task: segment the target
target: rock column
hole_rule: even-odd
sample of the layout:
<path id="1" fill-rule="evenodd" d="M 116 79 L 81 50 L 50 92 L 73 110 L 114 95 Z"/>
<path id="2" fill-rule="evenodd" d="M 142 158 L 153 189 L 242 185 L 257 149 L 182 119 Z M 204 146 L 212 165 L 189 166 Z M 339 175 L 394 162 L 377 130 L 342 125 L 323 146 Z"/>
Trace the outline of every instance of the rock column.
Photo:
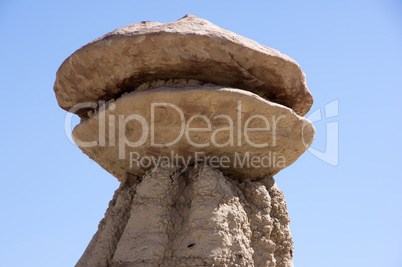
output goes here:
<path id="1" fill-rule="evenodd" d="M 277 187 L 273 178 L 269 176 L 253 181 L 246 180 L 241 182 L 226 177 L 219 171 L 208 166 L 204 166 L 183 172 L 176 168 L 166 169 L 158 168 L 141 177 L 130 176 L 116 192 L 103 219 L 100 223 L 99 229 L 76 266 L 292 266 L 293 244 L 289 228 L 289 218 L 283 194 Z"/>

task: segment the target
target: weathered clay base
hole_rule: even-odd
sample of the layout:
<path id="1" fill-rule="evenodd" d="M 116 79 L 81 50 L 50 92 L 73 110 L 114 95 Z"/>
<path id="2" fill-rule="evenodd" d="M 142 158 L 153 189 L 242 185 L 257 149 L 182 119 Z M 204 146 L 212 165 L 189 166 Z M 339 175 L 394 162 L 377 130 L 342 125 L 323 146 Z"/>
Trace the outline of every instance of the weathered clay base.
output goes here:
<path id="1" fill-rule="evenodd" d="M 283 194 L 276 186 L 274 179 L 270 176 L 254 181 L 244 180 L 240 182 L 226 177 L 219 171 L 207 166 L 196 168 L 192 167 L 183 172 L 177 169 L 157 169 L 147 173 L 142 177 L 130 176 L 123 182 L 110 203 L 104 219 L 100 222 L 98 230 L 76 266 L 292 266 L 293 244 L 289 228 L 289 218 Z"/>

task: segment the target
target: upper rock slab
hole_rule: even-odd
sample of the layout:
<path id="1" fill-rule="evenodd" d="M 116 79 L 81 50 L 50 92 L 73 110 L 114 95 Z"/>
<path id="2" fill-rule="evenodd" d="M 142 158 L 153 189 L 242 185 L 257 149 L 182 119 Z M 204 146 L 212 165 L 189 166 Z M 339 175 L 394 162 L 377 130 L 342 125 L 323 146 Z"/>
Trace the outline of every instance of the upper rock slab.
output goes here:
<path id="1" fill-rule="evenodd" d="M 305 76 L 300 67 L 293 59 L 273 49 L 219 27 L 206 20 L 190 15 L 171 23 L 143 22 L 129 25 L 114 31 L 80 48 L 63 62 L 57 72 L 54 88 L 59 105 L 66 110 L 70 110 L 74 105 L 84 102 L 95 102 L 117 97 L 126 92 L 130 92 L 143 83 L 155 80 L 184 79 L 193 79 L 208 83 L 251 91 L 273 102 L 279 103 L 292 109 L 299 115 L 303 116 L 308 112 L 313 102 L 312 96 L 308 90 L 305 81 Z"/>

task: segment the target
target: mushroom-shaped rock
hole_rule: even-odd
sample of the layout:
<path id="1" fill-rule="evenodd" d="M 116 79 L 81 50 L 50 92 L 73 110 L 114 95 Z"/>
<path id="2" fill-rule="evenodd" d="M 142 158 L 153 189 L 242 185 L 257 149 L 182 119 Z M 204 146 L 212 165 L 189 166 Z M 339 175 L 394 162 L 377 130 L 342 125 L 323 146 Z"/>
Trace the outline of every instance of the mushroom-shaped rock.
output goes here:
<path id="1" fill-rule="evenodd" d="M 314 139 L 314 126 L 304 117 L 312 105 L 312 97 L 306 86 L 304 74 L 295 61 L 277 51 L 218 27 L 207 21 L 188 14 L 184 18 L 171 23 L 143 22 L 130 25 L 114 31 L 82 47 L 65 60 L 57 72 L 54 88 L 59 106 L 82 117 L 73 132 L 74 141 L 83 152 L 122 182 L 97 232 L 77 266 L 128 266 L 137 265 L 162 266 L 237 265 L 248 266 L 292 266 L 292 242 L 289 229 L 289 220 L 283 195 L 276 186 L 272 176 L 291 164 L 306 151 Z"/>

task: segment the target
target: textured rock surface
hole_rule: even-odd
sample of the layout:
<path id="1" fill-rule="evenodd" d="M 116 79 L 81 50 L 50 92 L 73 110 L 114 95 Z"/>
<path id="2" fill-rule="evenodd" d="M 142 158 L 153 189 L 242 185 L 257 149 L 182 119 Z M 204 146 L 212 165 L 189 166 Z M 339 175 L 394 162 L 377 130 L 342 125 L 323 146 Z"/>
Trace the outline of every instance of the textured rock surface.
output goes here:
<path id="1" fill-rule="evenodd" d="M 283 194 L 277 187 L 272 177 L 268 176 L 256 181 L 245 180 L 241 182 L 227 178 L 219 171 L 207 166 L 203 166 L 182 172 L 175 168 L 154 170 L 141 177 L 129 176 L 116 192 L 103 219 L 100 223 L 99 229 L 76 266 L 292 266 L 293 247 L 289 227 L 289 218 Z"/>
<path id="2" fill-rule="evenodd" d="M 277 51 L 223 29 L 207 21 L 188 14 L 184 18 L 171 23 L 143 22 L 127 26 L 110 33 L 79 49 L 64 61 L 57 72 L 54 90 L 60 107 L 81 116 L 81 123 L 74 129 L 73 138 L 82 151 L 121 181 L 97 232 L 76 266 L 292 266 L 293 247 L 289 227 L 289 218 L 282 192 L 277 188 L 272 176 L 295 161 L 311 145 L 315 130 L 309 121 L 301 117 L 307 113 L 313 101 L 305 82 L 305 75 L 295 61 Z M 132 152 L 141 161 L 140 165 L 133 164 Z M 166 164 L 166 157 L 169 164 L 164 166 L 151 161 L 162 159 Z M 182 157 L 186 162 L 172 161 L 173 157 Z M 196 160 L 196 153 L 200 153 L 201 162 Z"/>
<path id="3" fill-rule="evenodd" d="M 271 48 L 266 47 L 246 38 L 221 28 L 205 20 L 191 15 L 187 16 L 175 22 L 162 24 L 155 22 L 142 22 L 124 27 L 108 34 L 79 49 L 63 62 L 58 71 L 54 89 L 59 105 L 66 110 L 81 102 L 104 100 L 117 97 L 125 92 L 131 92 L 142 83 L 157 80 L 182 79 L 193 79 L 228 87 L 243 89 L 256 93 L 264 98 L 291 108 L 298 114 L 302 116 L 307 113 L 313 102 L 312 97 L 306 86 L 304 74 L 297 63 L 289 57 Z"/>
<path id="4" fill-rule="evenodd" d="M 172 154 L 185 158 L 190 163 L 209 157 L 228 158 L 228 164 L 217 164 L 223 173 L 233 178 L 244 179 L 254 179 L 268 175 L 274 175 L 291 164 L 306 151 L 312 142 L 315 131 L 312 123 L 296 114 L 293 110 L 278 104 L 270 102 L 248 91 L 214 86 L 196 85 L 180 87 L 161 87 L 136 91 L 128 94 L 105 106 L 106 107 L 74 128 L 73 136 L 80 149 L 122 182 L 126 174 L 143 175 L 147 169 L 155 167 L 153 162 L 145 169 L 144 165 L 133 163 L 131 156 L 136 154 L 137 162 L 144 158 L 168 158 L 174 161 Z M 147 125 L 147 129 L 136 119 L 125 122 L 119 121 L 119 117 L 126 118 L 133 114 L 142 117 Z M 79 141 L 87 143 L 92 141 L 97 144 L 89 146 L 81 145 Z M 261 159 L 261 163 L 251 164 L 251 158 Z M 171 106 L 160 105 L 151 108 L 154 103 L 167 103 Z M 155 144 L 172 144 L 158 147 L 152 144 L 152 137 Z M 145 137 L 144 141 L 134 145 L 130 144 L 140 140 Z M 103 125 L 107 127 L 101 131 L 99 125 Z M 103 145 L 95 141 L 105 140 Z M 182 133 L 181 139 L 173 143 Z M 185 120 L 183 124 L 180 112 Z M 150 129 L 154 125 L 154 134 Z M 186 130 L 197 128 L 204 130 Z M 113 137 L 109 136 L 112 129 Z M 126 145 L 125 140 L 130 140 Z M 124 131 L 119 130 L 123 127 Z"/>

